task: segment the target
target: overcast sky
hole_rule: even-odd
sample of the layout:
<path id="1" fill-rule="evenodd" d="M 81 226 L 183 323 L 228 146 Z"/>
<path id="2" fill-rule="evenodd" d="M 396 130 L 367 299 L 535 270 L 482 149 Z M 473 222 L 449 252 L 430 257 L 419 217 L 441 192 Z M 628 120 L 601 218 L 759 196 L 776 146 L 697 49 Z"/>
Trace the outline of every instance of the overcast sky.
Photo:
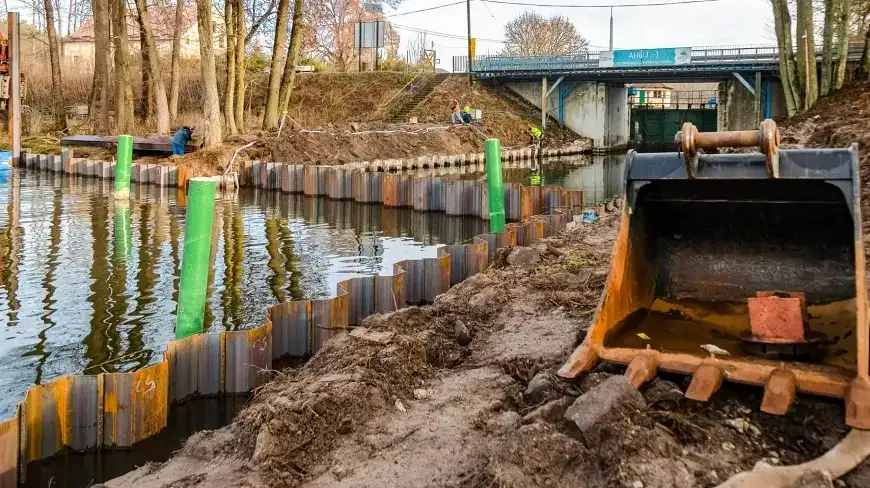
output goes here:
<path id="1" fill-rule="evenodd" d="M 615 49 L 723 45 L 775 44 L 770 28 L 773 22 L 769 0 L 719 0 L 714 2 L 650 7 L 631 7 L 613 8 Z M 570 8 L 518 6 L 471 0 L 472 36 L 482 39 L 500 40 L 504 38 L 504 25 L 527 9 L 549 16 L 558 15 L 566 16 L 573 21 L 582 35 L 588 39 L 592 50 L 607 49 L 609 41 L 609 24 L 610 8 Z M 456 0 L 404 0 L 401 6 L 395 9 L 385 8 L 385 13 L 399 30 L 402 36 L 400 55 L 404 56 L 408 41 L 418 35 L 404 27 L 464 37 L 467 33 L 466 18 L 466 6 L 462 4 L 413 14 L 390 17 L 390 13 L 402 13 L 456 2 Z M 467 42 L 461 39 L 429 35 L 430 41 L 434 41 L 441 68 L 451 70 L 453 55 L 467 55 Z M 669 0 L 523 0 L 529 3 L 548 4 L 583 5 L 658 3 Z M 477 54 L 496 53 L 500 51 L 502 44 L 478 40 Z"/>

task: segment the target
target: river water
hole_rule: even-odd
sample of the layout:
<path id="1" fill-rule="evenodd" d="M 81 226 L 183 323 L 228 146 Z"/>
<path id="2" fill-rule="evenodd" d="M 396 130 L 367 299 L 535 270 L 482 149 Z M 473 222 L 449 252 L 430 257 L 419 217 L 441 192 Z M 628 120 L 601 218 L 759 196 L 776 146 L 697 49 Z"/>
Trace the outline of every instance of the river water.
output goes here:
<path id="1" fill-rule="evenodd" d="M 184 197 L 172 189 L 134 186 L 129 206 L 114 204 L 111 181 L 66 178 L 16 168 L 0 173 L 0 419 L 8 418 L 29 387 L 67 374 L 131 371 L 159 360 L 173 336 L 185 218 Z M 358 274 L 391 273 L 394 262 L 435 256 L 437 245 L 462 242 L 488 230 L 488 222 L 472 217 L 457 217 L 341 201 L 243 189 L 236 196 L 220 197 L 216 205 L 213 236 L 213 261 L 205 323 L 209 331 L 242 329 L 261 325 L 267 307 L 285 300 L 333 296 L 337 282 Z M 563 165 L 548 167 L 542 173 L 543 183 L 586 190 L 586 202 L 594 203 L 621 193 L 622 156 L 579 168 Z M 504 180 L 528 184 L 529 170 L 507 170 Z"/>

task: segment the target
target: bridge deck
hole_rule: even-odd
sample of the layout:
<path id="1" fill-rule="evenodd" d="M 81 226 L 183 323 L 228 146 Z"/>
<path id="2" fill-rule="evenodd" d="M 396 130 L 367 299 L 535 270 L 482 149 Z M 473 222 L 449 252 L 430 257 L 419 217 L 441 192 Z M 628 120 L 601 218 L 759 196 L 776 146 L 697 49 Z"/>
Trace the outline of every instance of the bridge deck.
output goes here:
<path id="1" fill-rule="evenodd" d="M 613 64 L 612 52 L 591 52 L 567 56 L 507 56 L 497 55 L 477 56 L 472 59 L 472 74 L 479 79 L 490 79 L 501 78 L 517 80 L 537 79 L 543 76 L 564 76 L 573 80 L 630 82 L 635 81 L 718 81 L 730 78 L 732 72 L 749 73 L 759 72 L 778 75 L 779 49 L 774 46 L 754 46 L 750 47 L 707 47 L 691 48 L 690 59 L 671 60 L 662 64 L 653 63 L 637 66 L 617 66 Z M 468 57 L 464 56 L 454 57 L 454 72 L 467 72 Z M 860 60 L 863 46 L 849 46 L 849 61 Z M 817 56 L 821 61 L 821 52 Z"/>

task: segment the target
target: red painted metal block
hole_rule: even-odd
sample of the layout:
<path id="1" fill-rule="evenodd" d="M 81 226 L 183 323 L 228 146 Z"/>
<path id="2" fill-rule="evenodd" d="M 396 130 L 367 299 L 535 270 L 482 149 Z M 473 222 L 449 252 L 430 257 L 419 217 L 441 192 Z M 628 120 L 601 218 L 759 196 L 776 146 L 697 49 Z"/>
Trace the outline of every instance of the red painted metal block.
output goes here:
<path id="1" fill-rule="evenodd" d="M 776 296 L 768 296 L 757 298 L 749 298 L 748 302 L 751 330 L 755 339 L 765 342 L 778 343 L 804 342 L 805 338 L 803 314 L 801 304 L 801 299 L 797 297 L 790 297 L 784 298 Z"/>

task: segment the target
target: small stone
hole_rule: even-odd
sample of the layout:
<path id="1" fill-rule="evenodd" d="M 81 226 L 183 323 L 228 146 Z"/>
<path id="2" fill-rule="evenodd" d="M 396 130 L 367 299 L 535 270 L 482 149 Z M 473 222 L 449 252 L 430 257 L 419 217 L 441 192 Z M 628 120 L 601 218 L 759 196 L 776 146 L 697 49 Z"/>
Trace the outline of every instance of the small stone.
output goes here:
<path id="1" fill-rule="evenodd" d="M 754 436 L 759 436 L 761 433 L 759 429 L 753 425 L 747 420 L 742 418 L 731 419 L 725 420 L 725 423 L 736 430 L 741 433 L 748 433 Z"/>
<path id="2" fill-rule="evenodd" d="M 722 445 L 722 449 L 726 451 L 732 451 L 736 448 L 735 445 L 729 442 L 724 442 Z"/>
<path id="3" fill-rule="evenodd" d="M 522 424 L 531 424 L 537 420 L 541 420 L 546 422 L 555 423 L 562 419 L 567 410 L 576 399 L 570 396 L 566 396 L 561 398 L 547 402 L 531 411 L 522 418 Z"/>
<path id="4" fill-rule="evenodd" d="M 402 412 L 406 412 L 406 409 L 404 405 L 401 401 L 400 399 L 396 399 L 394 404 L 397 409 Z"/>
<path id="5" fill-rule="evenodd" d="M 413 394 L 415 398 L 419 400 L 424 399 L 428 397 L 428 391 L 424 389 L 420 388 L 421 389 L 417 389 L 413 390 Z"/>
<path id="6" fill-rule="evenodd" d="M 470 344 L 471 340 L 470 334 L 468 329 L 462 321 L 457 319 L 454 326 L 454 334 L 456 342 L 461 346 L 466 346 Z"/>
<path id="7" fill-rule="evenodd" d="M 642 395 L 623 375 L 610 377 L 575 400 L 565 413 L 565 418 L 570 421 L 579 429 L 580 437 L 589 445 L 595 445 L 599 443 L 602 431 L 610 424 L 621 421 L 632 412 L 646 407 L 646 403 Z"/>
<path id="8" fill-rule="evenodd" d="M 669 404 L 674 405 L 684 398 L 684 394 L 677 384 L 663 379 L 657 378 L 645 389 L 644 396 L 650 405 L 661 404 Z"/>
<path id="9" fill-rule="evenodd" d="M 638 480 L 637 480 L 632 483 L 632 488 L 644 488 L 644 485 L 642 481 Z"/>
<path id="10" fill-rule="evenodd" d="M 510 253 L 507 258 L 507 262 L 512 266 L 526 266 L 540 262 L 540 254 L 535 249 L 528 247 L 515 247 Z"/>
<path id="11" fill-rule="evenodd" d="M 353 122 L 351 122 L 350 125 L 351 130 L 354 132 L 358 132 L 360 131 L 360 127 L 359 123 Z"/>
<path id="12" fill-rule="evenodd" d="M 341 480 L 346 476 L 346 472 L 344 468 L 340 466 L 337 466 L 332 469 L 332 473 L 339 479 L 337 480 Z"/>
<path id="13" fill-rule="evenodd" d="M 523 394 L 523 400 L 529 404 L 538 404 L 547 399 L 554 390 L 554 385 L 550 373 L 547 371 L 542 371 L 533 376 L 533 377 L 529 382 L 526 389 Z"/>
<path id="14" fill-rule="evenodd" d="M 833 480 L 831 474 L 826 471 L 819 469 L 814 469 L 806 472 L 798 478 L 796 482 L 790 486 L 792 488 L 834 488 Z"/>

